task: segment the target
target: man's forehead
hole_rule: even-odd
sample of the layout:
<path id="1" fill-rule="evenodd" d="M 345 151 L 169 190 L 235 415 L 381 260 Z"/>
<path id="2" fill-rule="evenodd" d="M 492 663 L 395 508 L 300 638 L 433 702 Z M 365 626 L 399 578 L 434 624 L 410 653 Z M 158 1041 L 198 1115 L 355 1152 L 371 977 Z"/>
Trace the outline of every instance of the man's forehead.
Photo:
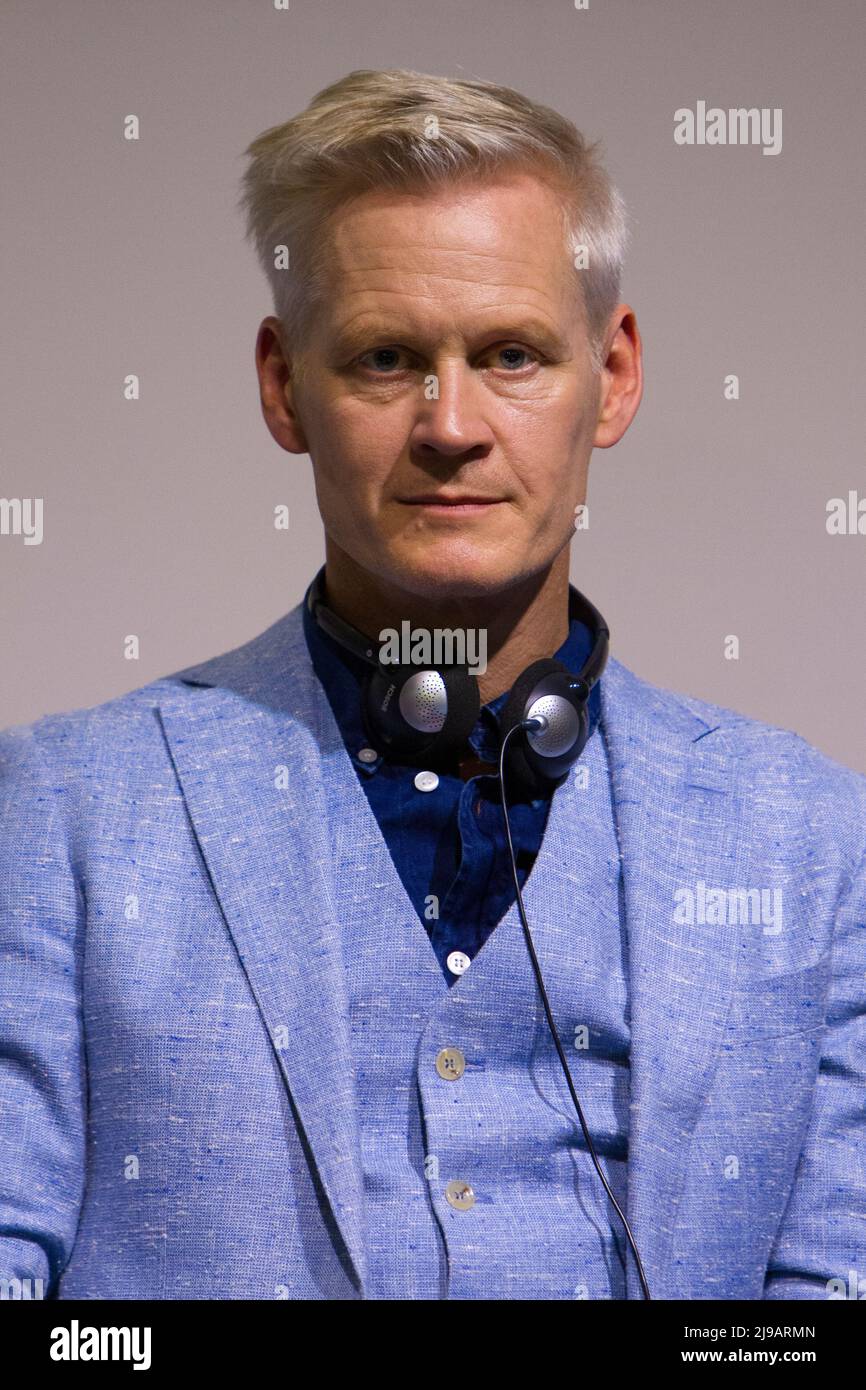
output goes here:
<path id="1" fill-rule="evenodd" d="M 329 242 L 323 258 L 329 292 L 329 330 L 349 338 L 354 330 L 387 332 L 387 321 L 394 316 L 404 318 L 414 304 L 418 316 L 469 309 L 474 319 L 489 318 L 492 331 L 499 310 L 504 325 L 517 314 L 545 322 L 550 330 L 565 310 L 570 314 L 577 288 L 575 273 L 568 254 L 559 203 L 547 189 L 548 200 L 533 207 L 526 198 L 540 187 L 531 179 L 520 185 L 484 185 L 429 195 L 389 193 L 363 194 L 332 220 Z"/>
<path id="2" fill-rule="evenodd" d="M 423 191 L 369 190 L 332 212 L 325 235 L 335 267 L 348 274 L 369 270 L 429 267 L 438 274 L 470 275 L 494 279 L 510 268 L 513 273 L 525 272 L 550 261 L 568 261 L 561 204 L 553 190 L 531 175 L 516 174 L 498 180 L 464 181 Z"/>

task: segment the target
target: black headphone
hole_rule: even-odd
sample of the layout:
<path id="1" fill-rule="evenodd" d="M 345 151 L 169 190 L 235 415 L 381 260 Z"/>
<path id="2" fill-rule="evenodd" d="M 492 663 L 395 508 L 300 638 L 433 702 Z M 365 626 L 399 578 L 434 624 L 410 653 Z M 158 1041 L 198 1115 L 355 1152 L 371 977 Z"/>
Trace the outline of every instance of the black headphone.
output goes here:
<path id="1" fill-rule="evenodd" d="M 633 1233 L 600 1165 L 555 1024 L 523 902 L 507 808 L 506 782 L 530 797 L 560 785 L 583 750 L 589 735 L 588 696 L 607 664 L 610 631 L 600 612 L 573 585 L 569 592 L 569 616 L 585 623 L 594 639 L 589 656 L 577 677 L 554 658 L 535 661 L 516 679 L 502 713 L 499 770 L 502 812 L 519 916 L 548 1023 L 595 1170 L 618 1215 L 635 1258 L 643 1296 L 652 1298 Z M 362 715 L 368 739 L 405 764 L 431 767 L 461 751 L 478 717 L 480 698 L 477 682 L 465 665 L 424 667 L 381 663 L 371 640 L 335 614 L 324 601 L 324 566 L 317 574 L 307 594 L 307 608 L 318 625 L 342 647 L 369 667 L 362 686 Z"/>
<path id="2" fill-rule="evenodd" d="M 325 601 L 325 567 L 321 568 L 308 590 L 307 607 L 315 622 L 342 647 L 368 666 L 361 692 L 362 718 L 366 735 L 378 753 L 408 765 L 442 769 L 463 751 L 479 715 L 480 697 L 477 679 L 463 663 L 433 666 L 382 664 L 374 642 L 333 612 Z M 607 663 L 610 630 L 599 611 L 573 586 L 569 594 L 569 616 L 586 624 L 592 636 L 592 649 L 578 676 L 554 658 L 536 660 L 515 679 L 500 719 L 501 738 L 529 718 L 536 722 L 520 741 L 508 740 L 508 785 L 515 793 L 530 798 L 559 787 L 582 752 L 589 736 L 589 695 Z"/>

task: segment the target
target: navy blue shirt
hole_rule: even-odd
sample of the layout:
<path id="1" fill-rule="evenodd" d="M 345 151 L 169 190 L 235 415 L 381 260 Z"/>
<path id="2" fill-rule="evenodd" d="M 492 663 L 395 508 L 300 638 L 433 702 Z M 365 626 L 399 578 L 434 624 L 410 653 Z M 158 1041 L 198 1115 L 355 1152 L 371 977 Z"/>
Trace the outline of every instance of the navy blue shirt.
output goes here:
<path id="1" fill-rule="evenodd" d="M 362 722 L 360 688 L 369 668 L 325 633 L 311 616 L 304 601 L 303 624 L 314 670 L 324 689 L 347 750 L 365 792 L 404 887 L 426 929 L 449 986 L 463 973 L 447 964 L 461 964 L 454 952 L 473 960 L 516 898 L 502 816 L 498 774 L 485 771 L 464 779 L 456 765 L 452 771 L 437 770 L 438 782 L 432 791 L 421 791 L 416 784 L 419 769 L 372 755 Z M 509 788 L 509 816 L 519 879 L 522 889 L 542 842 L 552 792 L 533 800 L 513 799 Z M 484 763 L 497 764 L 500 745 L 499 716 L 509 696 L 507 690 L 481 708 L 466 751 Z M 583 623 L 572 617 L 567 638 L 553 656 L 575 674 L 579 673 L 591 650 L 591 634 Z M 589 700 L 590 738 L 597 726 L 600 709 L 600 684 L 594 684 Z"/>

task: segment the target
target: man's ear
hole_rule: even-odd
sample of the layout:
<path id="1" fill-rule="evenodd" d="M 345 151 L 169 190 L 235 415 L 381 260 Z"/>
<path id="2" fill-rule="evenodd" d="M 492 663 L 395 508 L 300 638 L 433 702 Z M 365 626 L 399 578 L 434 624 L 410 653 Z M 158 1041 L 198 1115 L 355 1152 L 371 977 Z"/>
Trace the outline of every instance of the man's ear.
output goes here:
<path id="1" fill-rule="evenodd" d="M 612 313 L 605 339 L 606 349 L 601 374 L 601 391 L 594 443 L 594 447 L 606 448 L 617 443 L 629 426 L 639 406 L 643 388 L 642 357 L 642 343 L 634 312 L 627 304 L 619 304 Z"/>
<path id="2" fill-rule="evenodd" d="M 297 412 L 295 397 L 296 374 L 281 322 L 274 316 L 268 316 L 261 322 L 256 339 L 255 359 L 260 388 L 260 398 L 263 416 L 270 432 L 277 443 L 288 452 L 302 454 L 309 452 L 307 441 Z"/>

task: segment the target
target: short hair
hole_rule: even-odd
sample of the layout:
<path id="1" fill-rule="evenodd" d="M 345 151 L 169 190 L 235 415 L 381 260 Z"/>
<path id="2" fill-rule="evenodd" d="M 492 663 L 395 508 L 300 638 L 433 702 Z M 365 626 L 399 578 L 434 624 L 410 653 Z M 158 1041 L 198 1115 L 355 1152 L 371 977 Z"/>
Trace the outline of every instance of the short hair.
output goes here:
<path id="1" fill-rule="evenodd" d="M 510 88 L 480 80 L 453 79 L 406 70 L 356 70 L 317 93 L 303 112 L 261 134 L 249 145 L 239 204 L 246 214 L 246 227 L 272 291 L 275 311 L 292 346 L 297 348 L 325 291 L 325 221 L 345 200 L 375 187 L 414 191 L 521 169 L 546 180 L 559 196 L 563 217 L 564 249 L 573 265 L 580 248 L 585 248 L 585 268 L 573 272 L 579 279 L 593 370 L 599 372 L 604 329 L 619 298 L 620 276 L 627 235 L 625 203 L 599 160 L 600 140 L 590 144 L 567 118 Z M 276 248 L 285 245 L 289 252 L 287 269 L 275 265 Z"/>

